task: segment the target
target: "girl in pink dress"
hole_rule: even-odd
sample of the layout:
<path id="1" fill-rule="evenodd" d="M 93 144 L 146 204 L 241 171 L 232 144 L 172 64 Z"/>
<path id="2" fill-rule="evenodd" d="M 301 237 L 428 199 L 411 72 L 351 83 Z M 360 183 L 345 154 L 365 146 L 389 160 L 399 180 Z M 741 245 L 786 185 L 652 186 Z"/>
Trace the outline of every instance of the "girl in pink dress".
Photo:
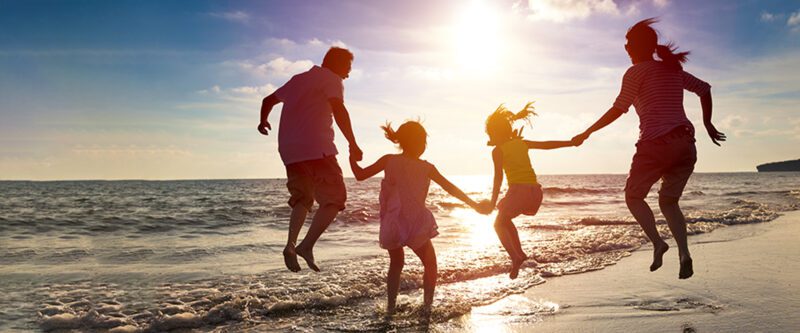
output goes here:
<path id="1" fill-rule="evenodd" d="M 380 201 L 380 246 L 389 251 L 390 263 L 387 279 L 387 314 L 393 314 L 400 283 L 400 276 L 404 263 L 404 254 L 403 247 L 410 247 L 423 263 L 424 269 L 424 306 L 427 313 L 433 304 L 433 294 L 438 276 L 435 250 L 430 240 L 438 234 L 435 218 L 425 203 L 431 179 L 448 192 L 478 211 L 478 205 L 458 188 L 441 175 L 432 164 L 420 158 L 426 147 L 427 134 L 423 126 L 417 121 L 407 121 L 395 131 L 390 124 L 383 126 L 386 138 L 400 146 L 402 153 L 384 155 L 373 164 L 362 169 L 351 155 L 350 164 L 355 178 L 360 181 L 372 177 L 383 170 L 384 178 L 381 184 Z"/>

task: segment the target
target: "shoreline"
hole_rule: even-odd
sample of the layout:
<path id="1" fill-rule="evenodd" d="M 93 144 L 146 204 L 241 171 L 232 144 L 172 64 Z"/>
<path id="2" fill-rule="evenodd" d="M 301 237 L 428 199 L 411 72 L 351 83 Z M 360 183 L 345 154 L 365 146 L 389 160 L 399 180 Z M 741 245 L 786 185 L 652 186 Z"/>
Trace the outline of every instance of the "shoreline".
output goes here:
<path id="1" fill-rule="evenodd" d="M 729 226 L 710 233 L 688 237 L 695 265 L 693 278 L 678 280 L 677 249 L 672 239 L 667 240 L 671 247 L 664 257 L 664 265 L 657 272 L 649 272 L 648 267 L 652 259 L 652 246 L 644 246 L 616 264 L 594 272 L 550 278 L 546 283 L 532 287 L 524 293 L 507 297 L 489 305 L 472 309 L 471 313 L 452 320 L 445 325 L 444 330 L 512 332 L 540 331 L 545 332 L 628 331 L 667 332 L 705 332 L 750 331 L 793 332 L 800 329 L 800 319 L 795 312 L 800 303 L 800 263 L 796 259 L 800 251 L 800 211 L 791 211 L 770 222 L 748 225 Z"/>

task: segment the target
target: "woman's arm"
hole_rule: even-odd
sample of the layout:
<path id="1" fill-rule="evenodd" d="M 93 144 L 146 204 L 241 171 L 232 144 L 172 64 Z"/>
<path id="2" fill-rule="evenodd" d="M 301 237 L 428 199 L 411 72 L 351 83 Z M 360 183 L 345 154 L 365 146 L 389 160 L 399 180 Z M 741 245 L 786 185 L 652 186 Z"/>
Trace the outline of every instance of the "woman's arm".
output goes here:
<path id="1" fill-rule="evenodd" d="M 577 143 L 581 143 L 587 139 L 592 133 L 605 127 L 613 122 L 619 118 L 624 112 L 624 111 L 614 107 L 611 107 L 605 114 L 586 130 L 584 132 L 573 137 L 573 141 Z"/>
<path id="2" fill-rule="evenodd" d="M 463 191 L 453 184 L 438 172 L 438 170 L 434 167 L 431 172 L 430 178 L 439 185 L 447 192 L 453 196 L 467 204 L 474 209 L 478 210 L 478 204 L 466 195 Z"/>
<path id="3" fill-rule="evenodd" d="M 720 146 L 719 141 L 725 141 L 726 137 L 724 133 L 719 132 L 712 123 L 711 119 L 712 117 L 712 99 L 710 90 L 705 94 L 701 95 L 700 98 L 703 115 L 703 121 L 708 134 L 714 144 Z"/>
<path id="4" fill-rule="evenodd" d="M 351 155 L 349 159 L 351 169 L 355 177 L 359 181 L 364 180 L 369 178 L 384 170 L 386 165 L 386 161 L 389 155 L 385 155 L 379 159 L 374 163 L 365 168 L 361 168 L 358 164 L 356 158 L 358 157 Z"/>
<path id="5" fill-rule="evenodd" d="M 544 149 L 544 150 L 561 148 L 566 147 L 577 146 L 574 141 L 529 141 L 525 140 L 524 142 L 526 143 L 529 149 Z"/>

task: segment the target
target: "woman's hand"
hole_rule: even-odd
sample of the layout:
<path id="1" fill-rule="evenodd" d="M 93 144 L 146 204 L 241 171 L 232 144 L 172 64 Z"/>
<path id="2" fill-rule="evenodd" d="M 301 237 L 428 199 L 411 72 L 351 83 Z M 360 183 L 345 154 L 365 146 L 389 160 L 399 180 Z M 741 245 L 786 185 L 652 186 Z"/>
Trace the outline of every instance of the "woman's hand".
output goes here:
<path id="1" fill-rule="evenodd" d="M 717 146 L 721 146 L 719 142 L 726 141 L 726 137 L 724 133 L 719 132 L 714 126 L 714 125 L 710 123 L 706 123 L 705 125 L 707 132 L 713 143 L 717 145 Z"/>

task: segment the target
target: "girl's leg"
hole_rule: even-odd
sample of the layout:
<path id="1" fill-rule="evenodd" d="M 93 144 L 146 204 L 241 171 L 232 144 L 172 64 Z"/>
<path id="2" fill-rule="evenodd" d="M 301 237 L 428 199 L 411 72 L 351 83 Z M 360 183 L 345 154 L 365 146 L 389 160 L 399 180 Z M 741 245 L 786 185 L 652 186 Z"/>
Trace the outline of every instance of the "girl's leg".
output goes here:
<path id="1" fill-rule="evenodd" d="M 630 196 L 626 196 L 626 203 L 630 211 L 638 223 L 654 246 L 654 256 L 653 261 L 650 267 L 650 271 L 654 271 L 661 267 L 663 254 L 667 251 L 669 247 L 666 242 L 663 241 L 656 227 L 654 215 L 649 206 L 643 198 L 635 198 Z"/>
<path id="2" fill-rule="evenodd" d="M 659 196 L 659 205 L 678 247 L 678 252 L 680 263 L 680 268 L 679 279 L 685 279 L 691 277 L 693 274 L 692 260 L 688 248 L 686 222 L 678 203 L 679 198 Z"/>
<path id="3" fill-rule="evenodd" d="M 438 276 L 438 271 L 437 260 L 435 250 L 430 240 L 416 249 L 413 250 L 423 263 L 424 269 L 423 281 L 424 285 L 424 304 L 426 309 L 430 309 L 433 303 L 434 293 Z"/>
<path id="4" fill-rule="evenodd" d="M 510 275 L 512 279 L 516 278 L 519 270 L 523 262 L 527 259 L 527 255 L 523 251 L 517 230 L 512 221 L 512 217 L 502 212 L 499 212 L 494 225 L 497 234 L 503 246 L 508 253 L 512 260 L 512 269 Z"/>
<path id="5" fill-rule="evenodd" d="M 401 271 L 402 271 L 404 264 L 404 252 L 402 247 L 394 250 L 388 250 L 390 257 L 390 264 L 387 276 L 387 315 L 391 315 L 395 312 L 396 300 L 399 289 Z"/>

